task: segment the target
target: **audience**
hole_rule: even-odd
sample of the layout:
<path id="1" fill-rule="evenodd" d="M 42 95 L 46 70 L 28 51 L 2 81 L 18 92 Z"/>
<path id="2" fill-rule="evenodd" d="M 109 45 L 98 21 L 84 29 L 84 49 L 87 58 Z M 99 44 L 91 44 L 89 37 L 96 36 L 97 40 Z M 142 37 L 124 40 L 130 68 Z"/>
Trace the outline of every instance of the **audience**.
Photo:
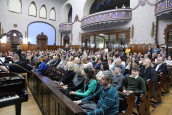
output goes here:
<path id="1" fill-rule="evenodd" d="M 113 86 L 112 84 L 113 76 L 112 72 L 109 70 L 107 70 L 103 72 L 102 76 L 101 85 L 102 85 L 100 89 L 95 93 L 92 95 L 81 100 L 75 101 L 73 101 L 77 104 L 83 103 L 87 101 L 92 101 L 96 99 L 98 99 L 98 100 L 97 104 L 94 105 L 97 105 L 97 108 L 91 108 L 94 110 L 89 112 L 85 111 L 87 112 L 87 115 L 95 115 L 95 114 L 99 115 L 103 115 L 105 114 L 110 115 L 114 115 L 118 114 L 119 108 L 119 95 L 117 91 Z"/>
<path id="2" fill-rule="evenodd" d="M 167 58 L 169 59 L 164 61 L 165 57 L 165 52 L 162 48 L 160 52 L 156 45 L 152 52 L 151 56 L 151 48 L 148 49 L 145 54 L 138 53 L 138 55 L 135 51 L 133 56 L 129 47 L 123 52 L 115 51 L 107 52 L 103 50 L 97 51 L 94 53 L 88 50 L 82 52 L 82 50 L 77 51 L 76 49 L 67 51 L 61 49 L 55 50 L 37 51 L 33 51 L 21 52 L 21 60 L 17 54 L 10 52 L 2 54 L 13 60 L 15 64 L 9 64 L 9 70 L 15 72 L 21 73 L 29 72 L 20 68 L 16 69 L 15 63 L 21 66 L 30 71 L 33 68 L 25 62 L 29 59 L 38 69 L 38 73 L 45 76 L 44 72 L 49 68 L 49 66 L 65 70 L 65 72 L 62 76 L 58 82 L 60 87 L 60 91 L 62 92 L 71 99 L 74 100 L 83 99 L 75 102 L 78 103 L 84 103 L 98 99 L 98 102 L 93 110 L 86 114 L 106 114 L 114 114 L 118 113 L 119 105 L 119 99 L 117 90 L 122 92 L 126 94 L 134 93 L 136 97 L 136 103 L 141 99 L 137 98 L 142 94 L 146 94 L 146 89 L 145 82 L 149 79 L 153 80 L 153 86 L 152 97 L 155 90 L 155 85 L 157 82 L 157 74 L 163 73 L 167 76 L 167 65 L 172 65 L 171 55 Z M 3 71 L 9 72 L 6 68 L 1 65 L 0 68 Z M 123 76 L 125 71 L 125 77 Z M 153 68 L 153 64 L 155 65 Z"/>
<path id="3" fill-rule="evenodd" d="M 70 95 L 74 95 L 78 97 L 79 98 L 83 98 L 88 96 L 94 93 L 96 89 L 97 85 L 97 82 L 95 77 L 94 70 L 90 68 L 85 68 L 84 70 L 86 79 L 84 85 L 85 86 L 80 89 L 76 91 L 72 91 L 71 90 Z"/>

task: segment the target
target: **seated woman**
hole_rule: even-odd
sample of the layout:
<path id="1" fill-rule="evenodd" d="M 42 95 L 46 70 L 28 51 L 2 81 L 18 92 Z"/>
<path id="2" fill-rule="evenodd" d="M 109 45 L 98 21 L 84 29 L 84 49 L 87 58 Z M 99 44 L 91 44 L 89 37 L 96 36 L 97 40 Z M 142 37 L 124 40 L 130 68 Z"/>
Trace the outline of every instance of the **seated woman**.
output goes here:
<path id="1" fill-rule="evenodd" d="M 172 61 L 171 56 L 168 56 L 168 60 L 165 61 L 165 62 L 167 65 L 172 66 Z"/>
<path id="2" fill-rule="evenodd" d="M 39 67 L 37 72 L 42 75 L 44 75 L 44 72 L 47 68 L 46 63 L 46 59 L 44 58 L 41 59 L 42 62 L 40 66 L 41 67 Z"/>
<path id="3" fill-rule="evenodd" d="M 84 87 L 83 87 L 80 89 L 76 91 L 72 91 L 68 94 L 73 95 L 74 95 L 81 99 L 82 98 L 86 97 L 94 93 L 96 89 L 97 85 L 97 82 L 94 74 L 94 70 L 90 68 L 84 68 L 84 70 L 86 78 L 85 82 Z"/>
<path id="4" fill-rule="evenodd" d="M 67 69 L 61 78 L 59 83 L 61 86 L 66 85 L 72 84 L 71 83 L 71 82 L 76 74 L 74 71 L 74 64 L 71 62 L 67 62 L 66 66 L 67 68 Z"/>
<path id="5" fill-rule="evenodd" d="M 62 87 L 61 91 L 70 98 L 73 99 L 73 96 L 70 96 L 69 93 L 71 91 L 75 91 L 82 88 L 84 85 L 85 77 L 84 76 L 85 72 L 84 74 L 84 68 L 81 67 L 76 69 L 76 74 L 70 84 L 62 86 Z"/>
<path id="6" fill-rule="evenodd" d="M 108 70 L 109 70 L 109 66 L 108 63 L 104 62 L 102 62 L 101 65 L 101 70 L 96 74 L 96 78 L 99 82 L 101 80 L 101 76 L 103 72 L 103 71 Z"/>

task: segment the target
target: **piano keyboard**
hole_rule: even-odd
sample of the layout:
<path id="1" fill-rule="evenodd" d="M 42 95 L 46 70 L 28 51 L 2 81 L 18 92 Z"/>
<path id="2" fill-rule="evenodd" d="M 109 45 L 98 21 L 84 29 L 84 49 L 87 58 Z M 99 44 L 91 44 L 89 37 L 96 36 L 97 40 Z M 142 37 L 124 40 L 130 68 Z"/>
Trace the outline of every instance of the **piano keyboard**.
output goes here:
<path id="1" fill-rule="evenodd" d="M 12 94 L 14 95 L 9 95 L 2 97 L 0 97 L 0 102 L 9 101 L 9 100 L 18 99 L 20 97 L 16 94 Z"/>

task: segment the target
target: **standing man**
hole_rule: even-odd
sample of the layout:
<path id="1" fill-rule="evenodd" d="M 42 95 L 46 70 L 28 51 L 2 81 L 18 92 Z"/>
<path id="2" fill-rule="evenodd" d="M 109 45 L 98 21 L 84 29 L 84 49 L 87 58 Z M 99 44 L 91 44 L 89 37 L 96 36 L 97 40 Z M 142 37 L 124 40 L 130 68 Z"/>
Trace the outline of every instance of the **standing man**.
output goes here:
<path id="1" fill-rule="evenodd" d="M 22 53 L 21 46 L 19 45 L 17 45 L 17 49 L 16 54 L 18 54 L 21 61 L 22 58 L 21 51 Z"/>
<path id="2" fill-rule="evenodd" d="M 96 115 L 94 114 L 101 115 L 107 114 L 110 115 L 114 115 L 118 113 L 119 111 L 119 95 L 117 91 L 113 86 L 112 84 L 113 76 L 112 72 L 109 70 L 107 70 L 103 72 L 101 81 L 101 85 L 102 85 L 98 91 L 92 95 L 81 100 L 75 101 L 74 102 L 78 104 L 83 103 L 81 102 L 92 101 L 96 99 L 99 99 L 97 104 L 97 108 L 94 110 L 90 112 L 87 112 L 87 115 Z"/>

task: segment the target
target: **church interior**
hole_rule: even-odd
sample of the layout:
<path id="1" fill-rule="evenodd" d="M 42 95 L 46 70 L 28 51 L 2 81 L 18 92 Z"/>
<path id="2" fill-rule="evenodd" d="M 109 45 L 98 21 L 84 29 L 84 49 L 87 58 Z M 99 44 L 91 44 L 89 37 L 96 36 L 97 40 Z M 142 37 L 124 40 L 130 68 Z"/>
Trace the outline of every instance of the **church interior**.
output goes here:
<path id="1" fill-rule="evenodd" d="M 171 115 L 172 111 L 172 33 L 172 0 L 0 0 L 0 93 L 0 115 L 93 115 Z"/>

